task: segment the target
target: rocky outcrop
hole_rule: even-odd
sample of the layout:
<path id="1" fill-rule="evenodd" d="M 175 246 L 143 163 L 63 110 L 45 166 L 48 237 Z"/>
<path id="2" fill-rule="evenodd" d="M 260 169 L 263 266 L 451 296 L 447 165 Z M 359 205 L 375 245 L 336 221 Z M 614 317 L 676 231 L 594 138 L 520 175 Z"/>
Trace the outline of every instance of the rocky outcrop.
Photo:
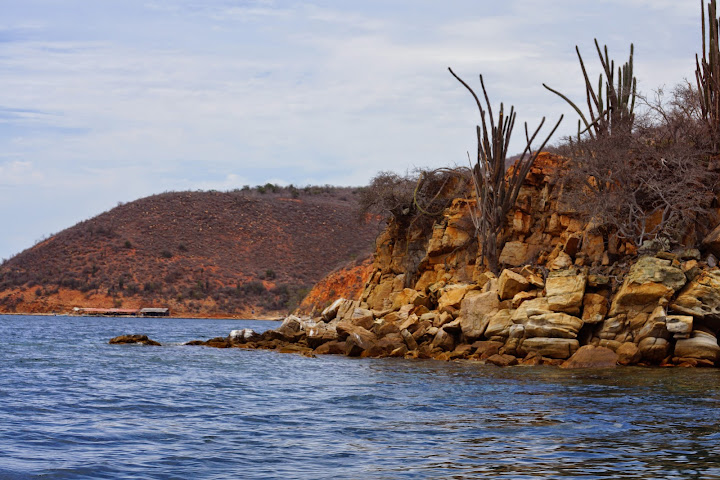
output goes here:
<path id="1" fill-rule="evenodd" d="M 476 204 L 472 198 L 456 198 L 430 231 L 403 229 L 393 224 L 379 237 L 371 274 L 359 298 L 334 300 L 318 317 L 288 318 L 275 333 L 267 332 L 257 338 L 240 335 L 229 340 L 235 347 L 284 349 L 290 343 L 303 354 L 342 354 L 365 357 L 435 358 L 441 360 L 463 359 L 499 365 L 562 365 L 571 368 L 623 365 L 714 365 L 720 358 L 716 334 L 720 329 L 720 271 L 693 249 L 638 255 L 635 245 L 582 220 L 564 199 L 555 179 L 559 158 L 541 154 L 522 188 L 515 208 L 507 217 L 498 276 L 484 268 L 472 230 Z"/>
<path id="2" fill-rule="evenodd" d="M 136 334 L 132 335 L 123 335 L 115 337 L 109 340 L 108 344 L 134 344 L 154 346 L 162 346 L 159 342 L 149 339 L 147 335 L 141 335 Z"/>

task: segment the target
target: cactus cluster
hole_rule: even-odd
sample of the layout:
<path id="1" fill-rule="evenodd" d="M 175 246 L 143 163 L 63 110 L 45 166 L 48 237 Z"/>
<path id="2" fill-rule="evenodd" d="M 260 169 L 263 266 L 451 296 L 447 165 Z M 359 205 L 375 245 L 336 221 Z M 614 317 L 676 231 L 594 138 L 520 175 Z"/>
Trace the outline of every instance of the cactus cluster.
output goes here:
<path id="1" fill-rule="evenodd" d="M 563 115 L 536 151 L 531 148 L 545 121 L 544 116 L 533 134 L 529 135 L 527 123 L 525 125 L 526 145 L 521 156 L 517 161 L 511 171 L 506 175 L 506 162 L 510 140 L 516 117 L 514 106 L 510 107 L 509 115 L 505 115 L 504 106 L 501 102 L 496 125 L 488 95 L 481 74 L 480 81 L 487 111 L 473 89 L 449 68 L 450 73 L 472 94 L 479 111 L 481 124 L 476 127 L 478 147 L 475 163 L 471 164 L 478 214 L 473 216 L 477 236 L 482 246 L 482 255 L 489 269 L 499 274 L 499 248 L 503 247 L 501 236 L 506 216 L 515 203 L 523 183 L 534 162 L 562 121 Z"/>
<path id="2" fill-rule="evenodd" d="M 617 83 L 615 83 L 615 62 L 609 58 L 607 46 L 601 48 L 595 38 L 595 45 L 605 76 L 605 81 L 601 72 L 596 93 L 590 80 L 582 56 L 577 45 L 576 50 L 584 78 L 586 90 L 586 97 L 589 116 L 585 115 L 579 107 L 565 95 L 543 83 L 545 88 L 564 99 L 581 116 L 578 125 L 578 136 L 586 132 L 592 137 L 609 135 L 620 130 L 625 131 L 632 129 L 636 96 L 637 81 L 633 74 L 633 44 L 630 45 L 630 53 L 628 61 L 617 69 Z"/>
<path id="3" fill-rule="evenodd" d="M 713 137 L 716 150 L 718 133 L 720 129 L 720 52 L 718 36 L 719 31 L 715 0 L 708 2 L 707 34 L 706 29 L 705 16 L 701 0 L 702 44 L 702 60 L 696 54 L 696 78 L 699 95 L 701 111 L 703 118 L 707 123 Z"/>

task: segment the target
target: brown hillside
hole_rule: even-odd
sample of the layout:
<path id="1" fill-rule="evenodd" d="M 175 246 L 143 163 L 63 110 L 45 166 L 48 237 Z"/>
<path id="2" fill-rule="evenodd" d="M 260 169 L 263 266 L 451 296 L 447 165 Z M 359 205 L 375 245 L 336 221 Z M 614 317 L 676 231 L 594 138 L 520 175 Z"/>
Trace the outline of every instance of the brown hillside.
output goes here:
<path id="1" fill-rule="evenodd" d="M 8 260 L 0 268 L 0 312 L 68 312 L 75 306 L 128 307 L 155 305 L 171 306 L 173 314 L 216 315 L 267 315 L 292 309 L 315 282 L 334 269 L 371 251 L 379 227 L 377 223 L 358 224 L 356 192 L 351 189 L 313 188 L 305 190 L 288 189 L 261 194 L 257 189 L 229 192 L 175 192 L 156 195 L 122 205 L 63 231 Z"/>

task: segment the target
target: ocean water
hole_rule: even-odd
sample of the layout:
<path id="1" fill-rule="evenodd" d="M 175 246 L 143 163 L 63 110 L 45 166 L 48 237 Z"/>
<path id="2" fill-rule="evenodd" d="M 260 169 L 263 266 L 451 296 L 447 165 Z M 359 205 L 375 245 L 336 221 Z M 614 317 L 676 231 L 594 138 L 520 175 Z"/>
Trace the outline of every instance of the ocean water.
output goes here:
<path id="1" fill-rule="evenodd" d="M 659 369 L 634 368 L 570 371 L 547 367 L 501 368 L 466 362 L 413 361 L 400 359 L 356 359 L 334 356 L 312 358 L 272 352 L 181 346 L 181 342 L 226 335 L 231 329 L 249 327 L 261 331 L 277 324 L 257 321 L 18 316 L 0 316 L 0 479 L 229 479 L 343 479 L 588 478 L 697 479 L 720 478 L 720 372 L 715 370 Z M 165 345 L 161 347 L 107 345 L 112 336 L 142 332 Z"/>

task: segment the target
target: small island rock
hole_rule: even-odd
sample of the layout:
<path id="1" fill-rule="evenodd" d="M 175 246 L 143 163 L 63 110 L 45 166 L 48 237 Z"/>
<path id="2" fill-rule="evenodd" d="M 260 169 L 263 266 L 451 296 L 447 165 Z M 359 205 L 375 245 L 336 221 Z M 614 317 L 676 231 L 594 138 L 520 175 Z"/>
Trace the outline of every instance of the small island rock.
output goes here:
<path id="1" fill-rule="evenodd" d="M 162 346 L 159 342 L 149 339 L 147 335 L 122 335 L 113 338 L 109 340 L 109 344 L 136 344 L 156 346 Z"/>

